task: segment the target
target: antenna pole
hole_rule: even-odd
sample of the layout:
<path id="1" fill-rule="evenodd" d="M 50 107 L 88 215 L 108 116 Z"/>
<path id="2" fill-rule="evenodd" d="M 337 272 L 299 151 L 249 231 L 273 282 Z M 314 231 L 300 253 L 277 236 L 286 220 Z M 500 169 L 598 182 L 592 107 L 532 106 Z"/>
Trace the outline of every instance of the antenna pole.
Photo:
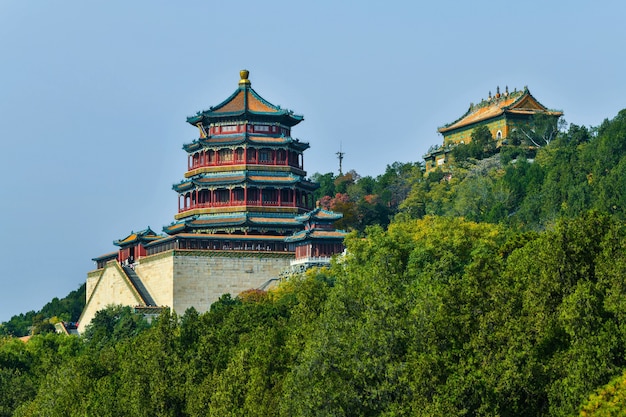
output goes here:
<path id="1" fill-rule="evenodd" d="M 339 160 L 339 175 L 341 176 L 343 175 L 342 168 L 342 161 L 344 157 L 345 153 L 343 152 L 342 151 L 342 147 L 340 142 L 340 151 L 336 153 L 337 156 Z"/>

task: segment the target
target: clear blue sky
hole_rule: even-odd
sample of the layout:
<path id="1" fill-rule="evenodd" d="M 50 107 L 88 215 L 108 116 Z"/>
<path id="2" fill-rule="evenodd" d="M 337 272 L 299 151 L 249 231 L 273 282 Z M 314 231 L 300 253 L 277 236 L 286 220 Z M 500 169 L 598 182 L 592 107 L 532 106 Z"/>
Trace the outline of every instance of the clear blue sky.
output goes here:
<path id="1" fill-rule="evenodd" d="M 12 315 L 39 309 L 54 297 L 62 297 L 78 287 L 95 266 L 90 258 L 116 250 L 111 242 L 150 225 L 156 232 L 173 220 L 178 200 L 170 185 L 182 179 L 187 157 L 181 146 L 197 137 L 197 130 L 184 122 L 186 117 L 221 102 L 237 88 L 239 69 L 249 69 L 253 88 L 265 99 L 304 115 L 305 121 L 295 128 L 292 135 L 311 143 L 304 159 L 308 173 L 337 171 L 336 153 L 341 145 L 345 155 L 344 170 L 354 169 L 363 176 L 383 174 L 387 163 L 420 161 L 428 146 L 442 141 L 435 129 L 461 116 L 469 106 L 500 87 L 521 88 L 527 85 L 535 97 L 547 107 L 564 111 L 567 122 L 594 127 L 626 106 L 625 2 L 621 1 L 414 1 L 165 1 L 153 0 L 90 2 L 69 0 L 52 2 L 0 1 L 0 168 L 1 268 L 0 277 L 0 321 L 7 321 Z"/>

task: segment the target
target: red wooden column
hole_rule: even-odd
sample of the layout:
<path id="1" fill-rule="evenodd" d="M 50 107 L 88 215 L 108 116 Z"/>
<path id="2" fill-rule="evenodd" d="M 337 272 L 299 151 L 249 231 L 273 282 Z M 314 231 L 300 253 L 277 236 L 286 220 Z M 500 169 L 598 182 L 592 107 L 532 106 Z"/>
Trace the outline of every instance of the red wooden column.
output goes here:
<path id="1" fill-rule="evenodd" d="M 281 189 L 277 189 L 278 194 L 278 198 L 277 201 L 279 208 L 281 205 L 281 197 L 282 191 Z"/>

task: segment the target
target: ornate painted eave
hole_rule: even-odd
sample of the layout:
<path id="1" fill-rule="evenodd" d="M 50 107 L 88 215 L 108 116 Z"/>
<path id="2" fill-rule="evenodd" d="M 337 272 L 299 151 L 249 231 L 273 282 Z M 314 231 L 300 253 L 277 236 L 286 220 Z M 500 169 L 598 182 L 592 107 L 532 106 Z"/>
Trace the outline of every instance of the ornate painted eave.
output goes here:
<path id="1" fill-rule="evenodd" d="M 282 109 L 278 106 L 274 105 L 263 98 L 251 88 L 251 84 L 248 78 L 249 72 L 243 69 L 240 73 L 240 78 L 238 89 L 229 97 L 221 103 L 207 110 L 199 112 L 195 115 L 187 118 L 187 122 L 195 126 L 199 123 L 206 125 L 217 122 L 230 120 L 243 119 L 253 119 L 260 118 L 267 121 L 275 121 L 290 127 L 299 123 L 304 119 L 303 116 L 294 114 L 291 110 Z"/>
<path id="2" fill-rule="evenodd" d="M 287 145 L 295 150 L 304 151 L 310 147 L 309 143 L 289 136 L 260 136 L 256 135 L 252 136 L 247 134 L 221 135 L 217 135 L 199 139 L 187 144 L 183 144 L 183 148 L 186 152 L 191 153 L 198 151 L 204 148 L 209 148 L 215 146 L 225 146 L 249 144 L 256 145 L 262 145 L 270 147 Z"/>
<path id="3" fill-rule="evenodd" d="M 185 231 L 202 230 L 208 227 L 216 231 L 226 231 L 233 228 L 252 227 L 259 229 L 269 228 L 270 229 L 277 228 L 283 230 L 288 229 L 292 231 L 301 227 L 300 223 L 290 216 L 284 216 L 263 214 L 235 213 L 237 214 L 227 215 L 220 214 L 214 215 L 199 215 L 173 223 L 163 228 L 163 231 L 171 235 L 178 234 Z M 203 237 L 208 234 L 202 233 Z M 229 235 L 233 237 L 239 235 Z"/>
<path id="4" fill-rule="evenodd" d="M 303 188 L 310 190 L 316 190 L 320 185 L 311 181 L 303 180 L 300 177 L 288 172 L 241 171 L 237 171 L 230 173 L 204 174 L 195 175 L 192 179 L 186 179 L 177 184 L 172 185 L 172 189 L 178 192 L 182 192 L 194 189 L 198 187 L 202 188 L 215 186 L 226 185 L 248 184 L 253 185 L 272 185 L 289 186 L 298 184 Z"/>
<path id="5" fill-rule="evenodd" d="M 280 242 L 285 241 L 285 237 L 272 235 L 251 235 L 208 233 L 186 233 L 184 232 L 164 238 L 161 242 L 154 242 L 158 244 L 179 239 L 215 240 L 221 240 L 229 242 L 236 241 L 268 242 Z M 151 247 L 149 243 L 146 247 Z"/>
<path id="6" fill-rule="evenodd" d="M 186 144 L 183 145 L 183 148 L 186 152 L 191 153 L 199 150 L 203 147 L 200 141 L 201 140 L 194 140 L 193 142 Z"/>

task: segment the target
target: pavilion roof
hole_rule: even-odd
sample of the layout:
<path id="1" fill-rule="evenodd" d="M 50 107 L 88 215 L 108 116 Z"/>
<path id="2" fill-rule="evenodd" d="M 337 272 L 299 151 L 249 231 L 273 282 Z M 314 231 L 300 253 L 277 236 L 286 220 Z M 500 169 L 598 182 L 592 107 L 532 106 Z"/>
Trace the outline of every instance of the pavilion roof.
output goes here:
<path id="1" fill-rule="evenodd" d="M 554 111 L 550 110 L 536 100 L 530 93 L 527 87 L 520 91 L 515 91 L 509 94 L 507 86 L 506 92 L 501 95 L 498 87 L 498 92 L 493 98 L 490 92 L 489 99 L 481 101 L 478 105 L 471 104 L 467 112 L 455 121 L 439 128 L 437 131 L 443 134 L 458 129 L 467 127 L 477 123 L 496 118 L 504 114 L 526 114 L 530 115 L 539 113 L 543 113 L 555 116 L 561 116 L 563 112 Z"/>
<path id="2" fill-rule="evenodd" d="M 207 110 L 199 112 L 195 115 L 187 118 L 187 122 L 195 126 L 199 123 L 206 125 L 214 122 L 237 119 L 238 118 L 261 118 L 268 121 L 276 121 L 288 126 L 293 126 L 299 123 L 303 120 L 303 116 L 299 115 L 295 115 L 292 111 L 284 109 L 269 102 L 263 98 L 251 88 L 251 84 L 248 78 L 249 72 L 243 69 L 240 73 L 240 79 L 238 89 L 229 97 L 221 103 Z"/>

